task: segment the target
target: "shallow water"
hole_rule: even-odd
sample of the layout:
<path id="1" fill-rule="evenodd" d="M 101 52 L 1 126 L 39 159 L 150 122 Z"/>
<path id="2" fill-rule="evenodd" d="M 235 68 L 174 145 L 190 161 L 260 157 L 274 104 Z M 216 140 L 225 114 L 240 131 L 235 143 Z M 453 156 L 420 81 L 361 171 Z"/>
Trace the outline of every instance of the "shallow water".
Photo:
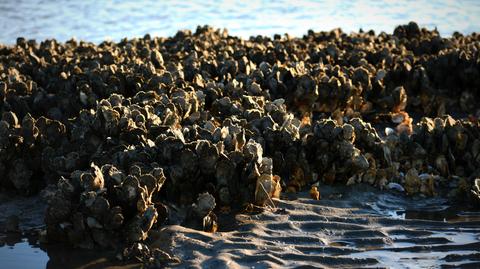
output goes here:
<path id="1" fill-rule="evenodd" d="M 38 244 L 36 239 L 32 238 L 29 240 L 18 235 L 0 236 L 0 245 L 6 244 L 0 247 L 0 268 L 17 269 L 33 269 L 44 268 L 48 269 L 81 268 L 89 269 L 100 268 L 115 268 L 115 266 L 125 269 L 139 267 L 139 265 L 133 262 L 127 263 L 122 263 L 116 260 L 113 252 L 81 251 L 61 245 L 52 245 L 47 248 Z"/>
<path id="2" fill-rule="evenodd" d="M 23 268 L 27 269 L 42 268 L 46 268 L 49 258 L 46 252 L 40 249 L 38 245 L 32 244 L 25 238 L 20 239 L 11 241 L 4 246 L 0 247 L 0 259 L 2 268 Z"/>
<path id="3" fill-rule="evenodd" d="M 16 0 L 18 1 L 0 1 L 0 43 L 13 44 L 18 36 L 40 40 L 55 38 L 62 41 L 69 40 L 73 35 L 77 38 L 94 42 L 100 42 L 106 39 L 118 40 L 124 37 L 140 37 L 147 33 L 159 36 L 172 36 L 180 29 L 194 29 L 199 25 L 208 24 L 218 28 L 227 28 L 231 34 L 247 38 L 252 35 L 268 35 L 288 33 L 295 36 L 301 36 L 311 29 L 318 31 L 340 27 L 346 32 L 371 29 L 392 33 L 395 26 L 414 20 L 422 26 L 430 28 L 437 27 L 442 35 L 449 35 L 456 31 L 467 33 L 480 31 L 480 1 L 473 0 L 455 1 L 428 0 L 412 1 L 303 1 L 280 0 L 276 1 L 246 1 L 236 0 L 216 1 L 212 0 L 172 1 L 77 1 Z"/>
<path id="4" fill-rule="evenodd" d="M 354 188 L 321 186 L 323 199 L 319 201 L 311 200 L 306 192 L 283 197 L 277 203 L 277 210 L 249 215 L 237 215 L 235 223 L 230 225 L 236 228 L 221 227 L 221 232 L 213 235 L 173 225 L 166 228 L 172 234 L 175 245 L 171 250 L 186 262 L 183 267 L 187 268 L 197 262 L 206 268 L 226 268 L 230 266 L 264 268 L 271 266 L 295 268 L 302 265 L 317 266 L 343 266 L 348 267 L 435 268 L 469 264 L 475 267 L 480 260 L 479 244 L 480 226 L 480 212 L 472 212 L 465 209 L 450 207 L 444 199 L 436 198 L 424 199 L 412 199 L 396 193 L 380 191 L 369 186 L 359 185 Z M 41 246 L 33 239 L 28 240 L 20 236 L 5 236 L 0 236 L 0 268 L 64 268 L 68 267 L 83 268 L 104 268 L 110 266 L 119 266 L 123 268 L 135 268 L 136 264 L 122 264 L 118 262 L 111 262 L 115 253 L 73 250 L 59 246 Z M 10 202 L 9 208 L 22 208 L 22 203 Z M 228 220 L 219 224 L 223 226 L 228 225 Z"/>

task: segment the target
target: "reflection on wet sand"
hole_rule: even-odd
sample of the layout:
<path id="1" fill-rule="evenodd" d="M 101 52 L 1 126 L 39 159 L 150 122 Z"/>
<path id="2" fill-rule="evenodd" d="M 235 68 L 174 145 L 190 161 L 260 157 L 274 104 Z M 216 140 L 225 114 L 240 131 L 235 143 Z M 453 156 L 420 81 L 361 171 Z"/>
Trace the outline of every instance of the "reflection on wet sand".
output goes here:
<path id="1" fill-rule="evenodd" d="M 13 234 L 4 235 L 0 237 L 0 258 L 3 268 L 17 269 L 40 268 L 54 269 L 73 268 L 83 268 L 87 269 L 104 268 L 137 268 L 141 266 L 137 263 L 133 262 L 124 263 L 116 260 L 114 251 L 82 250 L 72 248 L 61 244 L 55 245 L 38 245 L 38 237 L 31 237 L 25 238 L 21 233 Z"/>

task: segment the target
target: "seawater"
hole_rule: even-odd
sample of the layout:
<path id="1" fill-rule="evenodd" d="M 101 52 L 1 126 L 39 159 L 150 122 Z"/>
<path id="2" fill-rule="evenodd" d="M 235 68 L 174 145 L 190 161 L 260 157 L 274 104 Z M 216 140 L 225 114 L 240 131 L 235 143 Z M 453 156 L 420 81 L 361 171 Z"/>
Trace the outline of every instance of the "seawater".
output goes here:
<path id="1" fill-rule="evenodd" d="M 13 44 L 18 36 L 40 40 L 54 38 L 63 42 L 73 37 L 97 43 L 107 39 L 117 41 L 123 38 L 141 37 L 148 33 L 155 36 L 172 36 L 180 29 L 195 30 L 197 26 L 207 24 L 217 28 L 227 28 L 230 34 L 246 38 L 257 35 L 289 34 L 293 36 L 303 36 L 310 28 L 316 31 L 329 30 L 339 27 L 347 33 L 361 29 L 392 33 L 395 26 L 415 20 L 420 26 L 432 29 L 436 27 L 443 36 L 451 35 L 455 31 L 467 34 L 480 31 L 480 1 L 474 0 L 452 1 L 430 0 L 408 1 L 361 1 L 357 0 L 347 1 L 326 1 L 284 0 L 268 1 L 264 0 L 254 1 L 227 0 L 221 1 L 206 0 L 174 1 L 96 1 L 92 0 L 78 1 L 60 0 L 56 1 L 38 0 L 0 0 L 0 43 Z"/>

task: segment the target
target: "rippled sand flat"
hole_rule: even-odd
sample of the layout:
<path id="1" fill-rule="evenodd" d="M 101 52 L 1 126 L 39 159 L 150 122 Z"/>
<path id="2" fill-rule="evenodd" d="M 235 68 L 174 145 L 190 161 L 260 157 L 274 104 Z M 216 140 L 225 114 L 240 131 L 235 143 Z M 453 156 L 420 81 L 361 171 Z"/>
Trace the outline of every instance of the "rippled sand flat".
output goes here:
<path id="1" fill-rule="evenodd" d="M 275 201 L 276 207 L 257 212 L 227 217 L 220 224 L 220 232 L 211 234 L 177 225 L 169 225 L 154 233 L 154 245 L 180 258 L 183 263 L 178 268 L 352 268 L 447 268 L 461 265 L 470 268 L 480 267 L 480 212 L 469 212 L 447 206 L 444 200 L 437 198 L 416 200 L 391 192 L 381 192 L 368 186 L 361 185 L 354 188 L 341 188 L 321 187 L 325 199 L 318 201 L 312 200 L 307 193 L 292 194 Z M 53 245 L 43 251 L 37 244 L 30 245 L 25 239 L 12 247 L 6 246 L 0 248 L 0 259 L 10 268 L 100 268 L 108 267 L 135 268 L 141 266 L 135 263 L 123 264 L 115 261 L 113 252 L 74 251 Z M 17 208 L 23 208 L 29 202 L 16 202 Z M 17 263 L 21 254 L 23 263 Z M 21 218 L 28 218 L 27 213 Z"/>

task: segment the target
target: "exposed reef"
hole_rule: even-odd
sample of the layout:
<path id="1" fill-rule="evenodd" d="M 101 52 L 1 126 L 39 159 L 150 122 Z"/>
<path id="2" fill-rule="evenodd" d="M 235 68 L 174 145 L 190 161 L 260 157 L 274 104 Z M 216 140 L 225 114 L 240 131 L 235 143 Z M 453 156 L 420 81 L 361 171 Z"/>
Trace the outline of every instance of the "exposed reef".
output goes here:
<path id="1" fill-rule="evenodd" d="M 142 244 L 151 229 L 162 224 L 169 216 L 167 203 L 191 205 L 186 219 L 206 231 L 215 232 L 218 227 L 216 212 L 251 203 L 261 206 L 274 206 L 272 199 L 280 197 L 282 191 L 294 192 L 310 188 L 312 199 L 321 199 L 321 190 L 315 182 L 330 184 L 354 184 L 362 182 L 410 195 L 443 196 L 455 201 L 479 206 L 480 148 L 480 36 L 455 33 L 446 39 L 413 23 L 396 27 L 393 34 L 366 32 L 347 34 L 338 29 L 328 32 L 309 32 L 301 38 L 276 35 L 272 38 L 259 36 L 245 40 L 208 27 L 198 27 L 195 32 L 181 31 L 169 38 L 148 36 L 98 44 L 72 40 L 62 43 L 52 40 L 37 42 L 20 38 L 14 46 L 0 45 L 0 188 L 27 196 L 41 191 L 49 204 L 45 217 L 49 241 L 61 240 L 83 248 L 101 247 L 110 248 L 120 243 L 131 246 L 124 256 L 146 248 Z M 147 256 L 168 258 L 168 254 L 152 251 Z"/>

